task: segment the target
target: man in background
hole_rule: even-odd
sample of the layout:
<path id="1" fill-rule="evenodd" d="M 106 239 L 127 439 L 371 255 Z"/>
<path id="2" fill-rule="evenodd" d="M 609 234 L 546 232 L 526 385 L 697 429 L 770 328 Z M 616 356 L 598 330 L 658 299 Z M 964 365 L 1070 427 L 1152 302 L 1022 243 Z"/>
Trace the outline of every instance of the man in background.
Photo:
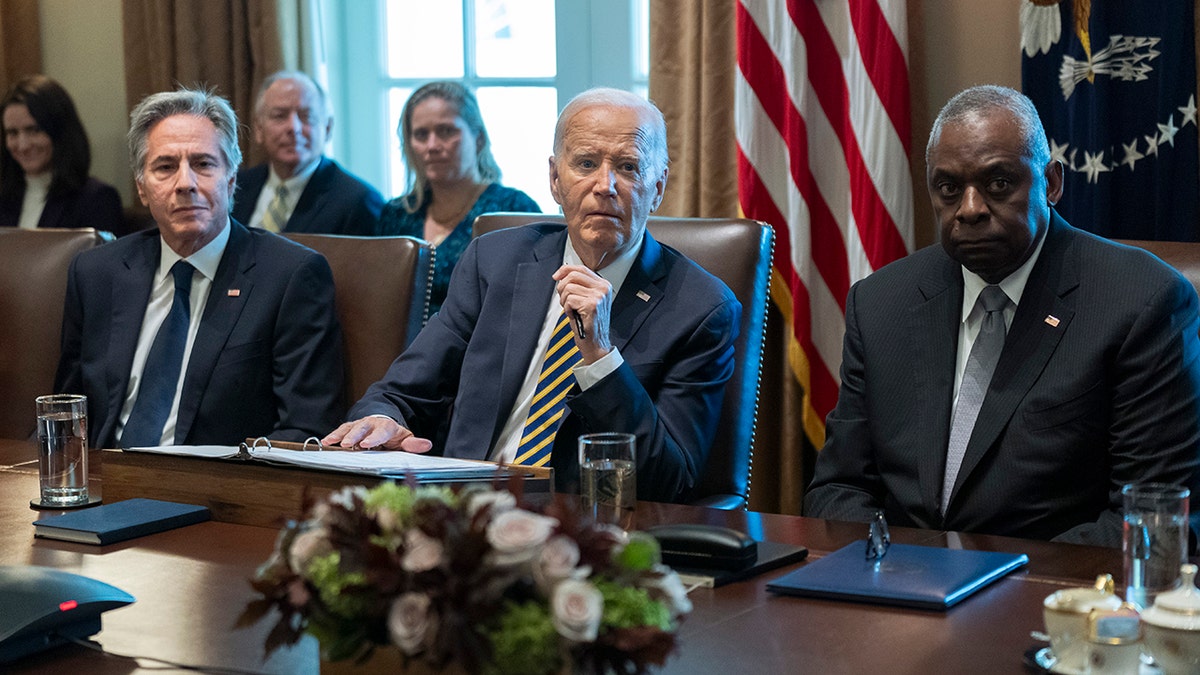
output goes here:
<path id="1" fill-rule="evenodd" d="M 665 123 L 658 108 L 632 93 L 598 88 L 579 95 L 564 108 L 557 123 L 549 173 L 552 194 L 562 208 L 567 225 L 543 223 L 493 232 L 472 241 L 452 275 L 446 302 L 409 347 L 351 410 L 350 419 L 323 439 L 323 444 L 427 452 L 433 447 L 446 456 L 553 466 L 559 490 L 578 491 L 578 437 L 582 433 L 612 431 L 637 435 L 637 497 L 660 501 L 687 501 L 706 462 L 727 380 L 731 377 L 741 306 L 725 285 L 679 253 L 662 246 L 646 231 L 646 217 L 660 205 L 669 173 Z M 438 434 L 448 418 L 445 441 Z"/>
<path id="2" fill-rule="evenodd" d="M 1197 292 L 1179 273 L 1144 251 L 1110 242 L 1069 226 L 1052 208 L 1063 192 L 1063 165 L 1052 158 L 1036 109 L 1027 97 L 1002 86 L 971 87 L 950 100 L 934 122 L 926 152 L 928 190 L 941 232 L 941 245 L 928 247 L 883 268 L 853 286 L 848 297 L 839 401 L 827 419 L 827 434 L 805 502 L 807 516 L 866 521 L 879 509 L 892 524 L 1113 546 L 1121 546 L 1121 486 L 1133 482 L 1174 483 L 1200 494 L 1200 347 Z"/>
<path id="3" fill-rule="evenodd" d="M 299 442 L 341 420 L 344 369 L 331 270 L 322 256 L 273 233 L 247 228 L 229 217 L 238 162 L 237 120 L 227 101 L 209 92 L 182 89 L 148 96 L 132 112 L 128 139 L 138 195 L 158 226 L 78 254 L 70 266 L 55 392 L 87 395 L 91 447 L 216 444 L 235 445 L 248 437 L 262 436 Z"/>
<path id="4" fill-rule="evenodd" d="M 345 170 L 336 162 L 323 155 L 333 122 L 325 92 L 306 74 L 294 71 L 280 71 L 266 78 L 259 89 L 254 112 L 254 138 L 267 154 L 267 163 L 239 171 L 237 175 L 238 200 L 233 212 L 234 218 L 252 227 L 259 227 L 275 232 L 323 233 L 349 235 L 379 235 L 378 220 L 383 202 L 382 195 L 373 187 Z"/>

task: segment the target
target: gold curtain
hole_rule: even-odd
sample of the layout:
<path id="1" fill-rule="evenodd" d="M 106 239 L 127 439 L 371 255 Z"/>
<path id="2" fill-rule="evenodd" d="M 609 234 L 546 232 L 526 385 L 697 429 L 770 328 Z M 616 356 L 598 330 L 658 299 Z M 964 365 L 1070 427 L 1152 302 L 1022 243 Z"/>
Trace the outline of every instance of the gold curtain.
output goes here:
<path id="1" fill-rule="evenodd" d="M 663 111 L 667 123 L 671 168 L 667 192 L 659 212 L 663 215 L 687 217 L 733 217 L 738 215 L 734 87 L 736 76 L 735 5 L 734 1 L 650 0 L 650 97 Z M 801 390 L 788 365 L 786 341 L 788 327 L 774 306 L 769 312 L 751 482 L 750 509 L 759 511 L 798 514 L 813 455 L 804 438 L 799 421 Z"/>
<path id="2" fill-rule="evenodd" d="M 40 73 L 42 69 L 40 27 L 37 0 L 0 0 L 0 97 L 20 78 L 32 74 Z"/>
<path id="3" fill-rule="evenodd" d="M 256 88 L 262 79 L 283 66 L 276 0 L 123 0 L 124 51 L 126 66 L 127 103 L 130 109 L 148 94 L 175 89 L 178 85 L 211 87 L 230 101 L 245 129 L 249 127 Z M 246 132 L 239 138 L 248 166 L 264 161 L 261 152 Z"/>

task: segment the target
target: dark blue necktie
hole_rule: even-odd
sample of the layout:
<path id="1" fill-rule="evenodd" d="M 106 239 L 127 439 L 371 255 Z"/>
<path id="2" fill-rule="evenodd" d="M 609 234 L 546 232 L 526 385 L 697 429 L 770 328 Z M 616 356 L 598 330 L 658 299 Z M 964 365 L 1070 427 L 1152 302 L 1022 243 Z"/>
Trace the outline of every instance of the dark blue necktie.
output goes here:
<path id="1" fill-rule="evenodd" d="M 174 278 L 175 293 L 170 312 L 159 328 L 145 362 L 136 400 L 122 434 L 121 445 L 125 447 L 156 446 L 160 444 L 163 430 L 173 404 L 186 344 L 190 319 L 190 292 L 194 267 L 181 259 L 172 266 L 171 273 Z"/>

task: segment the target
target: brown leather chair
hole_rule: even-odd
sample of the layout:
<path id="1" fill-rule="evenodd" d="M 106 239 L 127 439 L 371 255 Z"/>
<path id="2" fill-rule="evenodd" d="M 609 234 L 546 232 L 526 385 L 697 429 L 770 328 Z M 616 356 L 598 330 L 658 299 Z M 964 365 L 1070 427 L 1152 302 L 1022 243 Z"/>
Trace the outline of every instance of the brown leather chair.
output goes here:
<path id="1" fill-rule="evenodd" d="M 696 490 L 697 504 L 729 509 L 745 508 L 748 499 L 765 325 L 769 299 L 769 287 L 773 245 L 773 229 L 765 223 L 742 219 L 710 219 L 650 217 L 646 226 L 656 240 L 681 252 L 726 283 L 741 303 L 743 310 L 739 336 L 735 344 L 735 371 L 726 386 L 723 407 L 708 461 L 701 474 Z M 473 224 L 474 235 L 533 222 L 563 222 L 562 216 L 522 213 L 494 213 L 479 216 Z"/>
<path id="2" fill-rule="evenodd" d="M 422 240 L 405 236 L 371 237 L 294 233 L 285 236 L 324 255 L 331 266 L 335 285 L 337 309 L 343 332 L 345 349 L 347 405 L 351 405 L 364 394 L 369 385 L 381 378 L 394 360 L 419 332 L 426 318 L 433 266 L 433 248 Z"/>
<path id="3" fill-rule="evenodd" d="M 1200 243 L 1132 240 L 1115 240 L 1121 243 L 1145 249 L 1158 257 L 1176 269 L 1188 279 L 1200 294 Z"/>
<path id="4" fill-rule="evenodd" d="M 26 230 L 0 227 L 0 320 L 3 324 L 0 334 L 0 395 L 0 437 L 26 439 L 35 431 L 36 419 L 34 400 L 36 396 L 53 393 L 54 378 L 60 354 L 62 316 L 69 263 L 78 252 L 102 244 L 104 238 L 93 229 L 46 229 Z"/>

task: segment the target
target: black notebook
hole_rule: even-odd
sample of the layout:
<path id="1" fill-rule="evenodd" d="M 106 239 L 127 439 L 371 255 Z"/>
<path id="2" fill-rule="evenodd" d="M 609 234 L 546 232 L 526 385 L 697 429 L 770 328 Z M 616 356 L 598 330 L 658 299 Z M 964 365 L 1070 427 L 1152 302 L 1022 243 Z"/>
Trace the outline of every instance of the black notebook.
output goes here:
<path id="1" fill-rule="evenodd" d="M 724 570 L 681 566 L 672 568 L 677 572 L 684 583 L 689 585 L 693 584 L 703 587 L 719 587 L 732 582 L 744 580 L 789 564 L 801 562 L 809 552 L 804 546 L 768 541 L 757 541 L 757 562 L 747 568 L 739 570 Z"/>
<path id="2" fill-rule="evenodd" d="M 856 542 L 768 583 L 768 590 L 783 594 L 847 600 L 941 610 L 951 607 L 975 592 L 1028 562 L 1026 554 L 1016 554 L 892 544 L 881 561 L 866 559 L 866 542 Z"/>
<path id="3" fill-rule="evenodd" d="M 204 506 L 141 498 L 134 498 L 64 514 L 44 517 L 34 522 L 36 537 L 95 544 L 108 544 L 209 520 L 211 516 L 209 509 Z"/>

